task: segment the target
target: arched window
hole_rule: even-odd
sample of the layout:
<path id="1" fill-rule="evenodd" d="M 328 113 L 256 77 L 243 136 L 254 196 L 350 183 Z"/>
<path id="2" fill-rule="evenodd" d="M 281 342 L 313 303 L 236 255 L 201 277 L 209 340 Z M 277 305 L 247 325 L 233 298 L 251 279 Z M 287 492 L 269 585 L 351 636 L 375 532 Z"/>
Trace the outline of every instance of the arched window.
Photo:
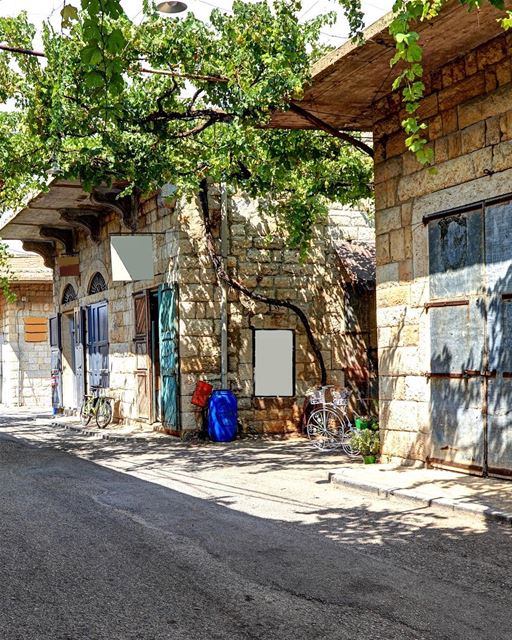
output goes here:
<path id="1" fill-rule="evenodd" d="M 100 272 L 96 272 L 91 280 L 88 293 L 90 295 L 105 291 L 107 290 L 107 286 L 104 278 Z"/>
<path id="2" fill-rule="evenodd" d="M 77 293 L 74 288 L 71 284 L 67 284 L 65 288 L 64 289 L 62 297 L 62 304 L 67 304 L 76 300 L 77 300 Z"/>

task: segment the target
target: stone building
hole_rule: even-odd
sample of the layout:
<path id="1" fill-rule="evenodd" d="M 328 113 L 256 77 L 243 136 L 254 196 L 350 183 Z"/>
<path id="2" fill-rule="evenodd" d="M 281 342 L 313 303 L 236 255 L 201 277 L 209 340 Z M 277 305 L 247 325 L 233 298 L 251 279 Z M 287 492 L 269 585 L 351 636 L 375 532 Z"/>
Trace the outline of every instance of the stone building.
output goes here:
<path id="1" fill-rule="evenodd" d="M 348 43 L 322 60 L 313 69 L 313 86 L 306 90 L 302 106 L 335 127 L 373 132 L 375 167 L 377 278 L 377 304 L 382 448 L 385 458 L 397 461 L 423 461 L 479 473 L 509 476 L 512 471 L 512 421 L 509 414 L 512 401 L 512 82 L 511 35 L 503 32 L 497 20 L 501 14 L 488 3 L 472 12 L 452 1 L 435 20 L 414 25 L 424 49 L 426 95 L 419 114 L 428 124 L 429 144 L 434 151 L 435 173 L 417 163 L 405 149 L 401 121 L 405 116 L 399 95 L 390 91 L 393 76 L 389 63 L 395 49 L 388 31 L 390 15 L 368 29 L 366 43 L 361 47 Z M 276 115 L 274 126 L 306 127 L 310 124 L 294 113 Z"/>
<path id="2" fill-rule="evenodd" d="M 115 414 L 121 422 L 138 422 L 143 429 L 162 429 L 173 433 L 201 426 L 201 412 L 190 401 L 198 379 L 207 381 L 217 388 L 230 388 L 237 396 L 241 426 L 259 432 L 288 432 L 297 430 L 306 389 L 320 381 L 319 370 L 298 317 L 287 309 L 251 301 L 247 297 L 218 284 L 206 247 L 204 224 L 197 203 L 167 202 L 159 194 L 139 203 L 135 209 L 131 198 L 116 198 L 118 191 L 94 190 L 91 197 L 77 183 L 53 181 L 47 193 L 42 193 L 5 222 L 1 231 L 3 238 L 23 240 L 26 246 L 45 255 L 46 264 L 54 269 L 55 336 L 52 343 L 54 373 L 60 373 L 59 406 L 65 410 L 78 409 L 84 390 L 93 385 L 104 386 L 115 399 Z M 270 222 L 259 215 L 256 203 L 241 197 L 227 198 L 212 190 L 210 205 L 218 251 L 223 254 L 227 270 L 244 285 L 266 295 L 294 302 L 305 311 L 321 349 L 330 383 L 353 383 L 364 397 L 373 394 L 375 343 L 374 228 L 366 212 L 334 207 L 327 222 L 317 227 L 311 253 L 302 264 L 296 252 L 288 249 Z M 114 280 L 118 256 L 111 248 L 116 237 L 133 244 L 132 256 L 142 254 L 142 237 L 154 260 L 154 270 L 145 280 Z"/>
<path id="3" fill-rule="evenodd" d="M 48 321 L 53 309 L 52 271 L 44 266 L 43 261 L 38 255 L 17 254 L 8 259 L 8 271 L 11 288 L 16 297 L 15 302 L 8 302 L 0 291 L 0 404 L 10 407 L 18 407 L 39 408 L 48 410 L 51 406 L 50 350 L 48 344 Z"/>

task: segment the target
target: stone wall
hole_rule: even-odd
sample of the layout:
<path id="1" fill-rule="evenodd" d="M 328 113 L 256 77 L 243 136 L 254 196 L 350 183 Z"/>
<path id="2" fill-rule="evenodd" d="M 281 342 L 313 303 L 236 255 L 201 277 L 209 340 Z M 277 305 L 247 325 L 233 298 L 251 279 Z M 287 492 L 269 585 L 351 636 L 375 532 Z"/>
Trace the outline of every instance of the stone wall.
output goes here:
<path id="1" fill-rule="evenodd" d="M 57 269 L 55 273 L 54 300 L 55 308 L 64 314 L 71 314 L 78 305 L 83 307 L 106 300 L 108 304 L 109 334 L 109 374 L 110 393 L 116 400 L 115 413 L 123 421 L 136 420 L 136 393 L 134 373 L 136 368 L 136 358 L 134 348 L 134 311 L 133 294 L 149 288 L 156 288 L 160 283 L 177 281 L 176 262 L 179 251 L 180 235 L 177 224 L 177 216 L 173 208 L 166 207 L 162 202 L 158 203 L 156 198 L 152 198 L 141 205 L 139 220 L 139 232 L 154 232 L 155 263 L 154 268 L 155 276 L 151 281 L 113 282 L 109 234 L 127 233 L 116 213 L 105 215 L 102 221 L 100 242 L 94 243 L 84 231 L 77 231 L 76 242 L 80 264 L 80 275 L 71 277 L 59 277 Z M 89 295 L 89 287 L 92 279 L 96 272 L 101 273 L 107 284 L 107 291 Z M 77 300 L 64 305 L 62 301 L 63 291 L 68 284 L 72 285 L 77 293 Z"/>
<path id="2" fill-rule="evenodd" d="M 413 155 L 405 151 L 404 134 L 399 130 L 403 116 L 399 95 L 389 95 L 376 105 L 379 116 L 374 130 L 375 152 L 377 283 L 381 425 L 383 432 L 383 453 L 388 459 L 424 461 L 430 452 L 429 384 L 425 374 L 430 367 L 428 318 L 424 306 L 429 297 L 427 230 L 422 223 L 423 216 L 512 192 L 510 179 L 512 172 L 512 67 L 510 55 L 511 35 L 503 35 L 432 72 L 426 80 L 426 96 L 419 115 L 428 123 L 429 146 L 433 149 L 437 173 L 433 173 L 417 163 Z"/>
<path id="3" fill-rule="evenodd" d="M 94 244 L 82 231 L 77 234 L 80 263 L 80 277 L 55 279 L 55 303 L 61 312 L 69 312 L 78 304 L 85 306 L 104 299 L 109 302 L 110 392 L 116 399 L 116 411 L 122 422 L 138 420 L 136 404 L 133 294 L 169 282 L 179 282 L 179 338 L 181 428 L 194 429 L 201 425 L 201 413 L 190 401 L 198 379 L 206 380 L 217 388 L 221 387 L 221 290 L 207 254 L 203 223 L 196 202 L 182 202 L 169 207 L 157 198 L 151 198 L 142 205 L 138 231 L 155 233 L 155 278 L 150 281 L 132 283 L 112 282 L 109 243 L 109 234 L 122 232 L 121 223 L 115 214 L 104 218 L 100 243 Z M 329 374 L 329 382 L 343 383 L 343 371 L 352 358 L 364 362 L 371 338 L 368 331 L 375 311 L 364 306 L 347 329 L 346 298 L 342 272 L 331 241 L 330 229 L 334 228 L 344 238 L 372 241 L 374 236 L 371 218 L 365 213 L 341 208 L 334 209 L 328 221 L 316 229 L 313 250 L 303 265 L 296 252 L 286 248 L 282 239 L 268 238 L 276 231 L 272 223 L 259 216 L 256 203 L 240 196 L 228 201 L 229 246 L 226 261 L 227 269 L 246 285 L 268 295 L 282 297 L 300 304 L 308 312 L 314 332 L 319 337 Z M 302 328 L 295 315 L 281 309 L 253 303 L 229 290 L 228 297 L 229 386 L 238 396 L 241 422 L 247 429 L 275 432 L 296 430 L 305 389 L 319 380 L 319 373 Z M 296 331 L 297 398 L 259 401 L 253 397 L 252 328 L 288 328 Z M 87 296 L 90 281 L 96 271 L 101 271 L 108 284 L 108 291 Z M 219 234 L 220 208 L 219 194 L 213 190 L 210 205 L 217 238 Z M 60 303 L 64 289 L 69 282 L 76 288 L 79 300 L 64 306 Z"/>
<path id="4" fill-rule="evenodd" d="M 22 406 L 48 410 L 51 405 L 50 349 L 48 341 L 38 342 L 26 342 L 24 319 L 28 317 L 48 318 L 53 314 L 52 293 L 52 284 L 45 282 L 17 284 L 11 286 L 18 299 L 13 303 L 7 303 L 0 294 L 0 332 L 3 336 L 1 348 L 2 368 L 2 384 L 1 401 L 8 406 Z"/>
<path id="5" fill-rule="evenodd" d="M 286 247 L 273 221 L 261 216 L 257 202 L 239 196 L 230 200 L 228 206 L 229 239 L 226 266 L 229 273 L 245 286 L 265 296 L 293 301 L 306 312 L 321 347 L 328 374 L 328 383 L 337 384 L 352 382 L 359 384 L 360 380 L 345 380 L 344 369 L 356 362 L 367 368 L 368 349 L 376 343 L 375 314 L 375 300 L 369 296 L 368 304 L 359 309 L 354 325 L 347 326 L 347 299 L 344 278 L 332 242 L 332 228 L 336 229 L 339 238 L 373 241 L 374 233 L 371 219 L 365 212 L 334 207 L 325 224 L 316 226 L 313 247 L 304 263 L 300 261 L 297 252 Z M 229 362 L 228 385 L 238 397 L 240 421 L 245 429 L 256 432 L 275 433 L 292 432 L 297 430 L 306 389 L 319 382 L 320 373 L 302 325 L 295 314 L 289 310 L 253 301 L 231 289 L 228 293 L 228 342 Z M 182 419 L 184 428 L 198 428 L 202 414 L 189 403 L 198 378 L 208 381 L 218 389 L 220 385 L 220 290 L 206 254 L 202 221 L 197 209 L 189 207 L 180 216 L 180 227 L 183 237 L 180 243 L 179 275 L 180 283 L 180 360 L 182 375 Z M 295 333 L 296 396 L 292 398 L 258 398 L 254 396 L 253 379 L 253 329 L 292 329 Z M 213 219 L 221 219 L 219 198 L 212 198 L 210 207 Z"/>

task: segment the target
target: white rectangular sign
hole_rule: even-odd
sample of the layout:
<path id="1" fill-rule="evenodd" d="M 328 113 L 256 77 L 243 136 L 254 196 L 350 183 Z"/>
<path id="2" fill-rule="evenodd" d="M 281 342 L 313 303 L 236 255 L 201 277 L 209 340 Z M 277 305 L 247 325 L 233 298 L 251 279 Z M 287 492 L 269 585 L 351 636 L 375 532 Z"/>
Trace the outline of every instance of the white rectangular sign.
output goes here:
<path id="1" fill-rule="evenodd" d="M 111 245 L 112 281 L 125 281 L 148 280 L 154 278 L 154 265 L 153 236 L 150 234 L 133 235 L 111 235 Z"/>
<path id="2" fill-rule="evenodd" d="M 254 349 L 254 383 L 255 387 L 254 394 L 258 396 L 294 396 L 294 359 L 293 332 L 289 330 L 255 330 L 254 335 L 255 342 Z"/>

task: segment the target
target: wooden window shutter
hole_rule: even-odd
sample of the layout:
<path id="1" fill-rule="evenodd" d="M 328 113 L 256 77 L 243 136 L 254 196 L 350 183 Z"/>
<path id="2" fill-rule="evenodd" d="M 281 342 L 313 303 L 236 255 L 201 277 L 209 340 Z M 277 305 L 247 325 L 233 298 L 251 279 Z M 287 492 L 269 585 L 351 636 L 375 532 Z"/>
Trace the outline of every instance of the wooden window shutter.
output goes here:
<path id="1" fill-rule="evenodd" d="M 25 342 L 46 342 L 48 339 L 48 320 L 44 317 L 26 317 L 24 320 L 24 336 Z"/>

